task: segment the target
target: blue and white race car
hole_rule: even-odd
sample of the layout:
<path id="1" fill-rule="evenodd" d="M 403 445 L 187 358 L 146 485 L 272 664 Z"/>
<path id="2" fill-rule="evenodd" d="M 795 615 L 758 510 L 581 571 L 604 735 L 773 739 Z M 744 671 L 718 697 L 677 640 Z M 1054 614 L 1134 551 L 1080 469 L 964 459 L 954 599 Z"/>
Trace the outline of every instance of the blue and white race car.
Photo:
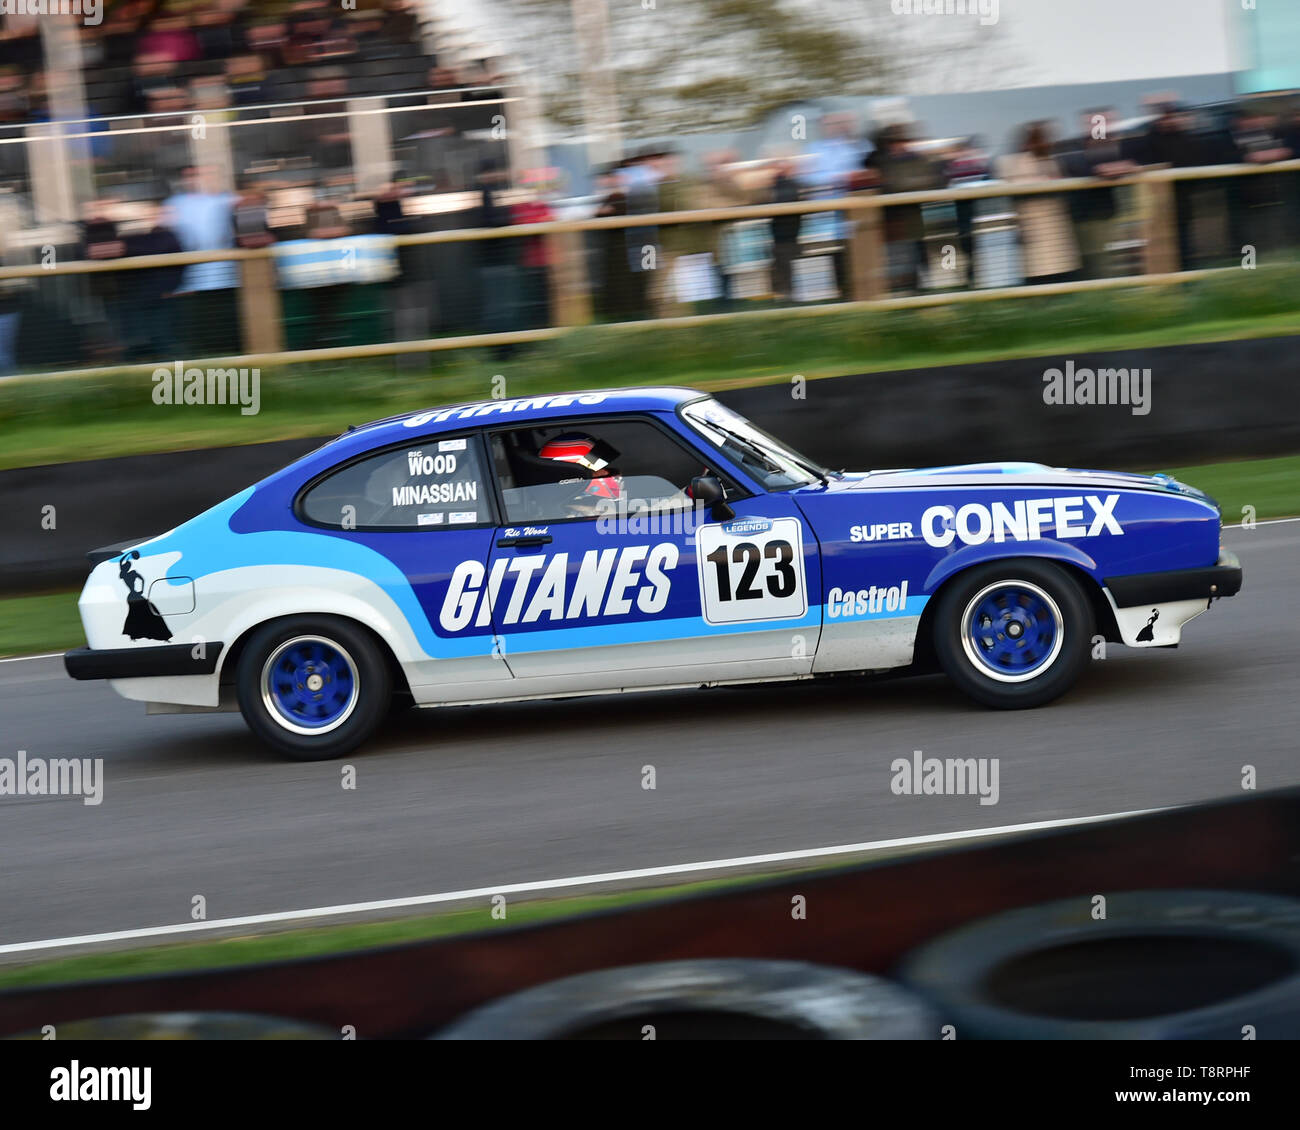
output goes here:
<path id="1" fill-rule="evenodd" d="M 363 742 L 396 703 L 432 706 L 941 667 L 970 698 L 996 708 L 1032 707 L 1057 698 L 1079 678 L 1099 637 L 1137 647 L 1173 647 L 1186 622 L 1241 587 L 1241 566 L 1220 547 L 1220 510 L 1205 494 L 1169 478 L 1000 463 L 861 473 L 827 471 L 699 391 L 666 388 L 605 391 L 464 404 L 384 420 L 351 431 L 163 536 L 98 552 L 79 605 L 89 647 L 66 653 L 67 671 L 77 679 L 108 679 L 117 692 L 158 712 L 240 709 L 252 730 L 277 750 L 301 760 L 339 756 Z"/>

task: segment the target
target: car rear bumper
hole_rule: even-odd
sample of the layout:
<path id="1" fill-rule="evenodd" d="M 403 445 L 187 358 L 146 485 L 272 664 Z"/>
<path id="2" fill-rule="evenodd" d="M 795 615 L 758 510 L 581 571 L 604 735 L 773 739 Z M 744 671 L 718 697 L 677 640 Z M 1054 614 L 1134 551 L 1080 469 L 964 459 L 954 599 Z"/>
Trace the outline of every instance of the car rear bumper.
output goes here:
<path id="1" fill-rule="evenodd" d="M 1216 565 L 1194 569 L 1108 577 L 1104 582 L 1118 608 L 1165 604 L 1185 600 L 1213 599 L 1232 596 L 1240 591 L 1244 572 L 1235 554 L 1222 549 Z"/>
<path id="2" fill-rule="evenodd" d="M 66 671 L 73 679 L 82 680 L 141 678 L 184 675 L 210 675 L 215 671 L 224 643 L 206 643 L 201 646 L 185 644 L 113 649 L 79 648 L 66 652 L 64 658 Z"/>

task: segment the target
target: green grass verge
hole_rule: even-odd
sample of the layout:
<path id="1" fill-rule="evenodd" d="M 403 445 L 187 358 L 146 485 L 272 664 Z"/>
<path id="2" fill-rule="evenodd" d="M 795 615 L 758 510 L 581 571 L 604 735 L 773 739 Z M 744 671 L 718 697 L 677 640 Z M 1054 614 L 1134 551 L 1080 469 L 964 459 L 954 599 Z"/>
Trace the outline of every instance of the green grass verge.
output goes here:
<path id="1" fill-rule="evenodd" d="M 774 877 L 770 875 L 745 875 L 664 887 L 617 891 L 604 894 L 507 902 L 507 918 L 495 920 L 486 899 L 483 905 L 416 917 L 288 930 L 267 934 L 149 946 L 137 949 L 89 953 L 0 968 L 0 990 L 95 979 L 119 978 L 304 958 L 532 923 L 597 911 L 617 909 L 652 900 L 721 889 Z M 801 872 L 784 872 L 787 877 Z M 844 859 L 831 866 L 843 866 Z"/>
<path id="2" fill-rule="evenodd" d="M 1300 455 L 1240 461 L 1176 468 L 1161 468 L 1180 480 L 1206 491 L 1220 504 L 1224 525 L 1238 525 L 1250 512 L 1256 520 L 1300 516 Z"/>
<path id="3" fill-rule="evenodd" d="M 347 426 L 425 406 L 493 396 L 493 377 L 503 376 L 508 396 L 625 385 L 682 384 L 710 388 L 786 379 L 795 373 L 811 378 L 1038 355 L 1126 349 L 1300 333 L 1300 265 L 1287 264 L 1157 288 L 1135 287 L 1062 296 L 991 300 L 913 309 L 728 318 L 700 326 L 619 330 L 598 326 L 583 328 L 499 360 L 482 350 L 434 354 L 430 363 L 407 369 L 398 359 L 292 365 L 262 371 L 260 413 L 247 417 L 231 406 L 156 406 L 149 375 L 118 374 L 86 378 L 35 378 L 0 381 L 0 469 L 133 454 L 336 434 Z"/>
<path id="4" fill-rule="evenodd" d="M 1135 468 L 1148 471 L 1161 470 L 1210 493 L 1220 504 L 1226 525 L 1241 522 L 1248 506 L 1253 508 L 1254 517 L 1259 520 L 1300 515 L 1300 455 L 1185 467 Z M 0 657 L 64 650 L 84 645 L 84 636 L 76 608 L 77 591 L 0 598 Z"/>
<path id="5" fill-rule="evenodd" d="M 0 657 L 44 653 L 85 646 L 85 639 L 77 608 L 79 590 L 0 598 Z"/>

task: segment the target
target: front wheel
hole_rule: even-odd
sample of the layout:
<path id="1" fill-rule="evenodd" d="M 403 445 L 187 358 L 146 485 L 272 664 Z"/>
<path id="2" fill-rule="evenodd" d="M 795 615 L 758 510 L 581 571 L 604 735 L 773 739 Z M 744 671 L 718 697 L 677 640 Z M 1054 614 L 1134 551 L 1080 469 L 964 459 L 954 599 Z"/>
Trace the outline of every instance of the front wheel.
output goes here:
<path id="1" fill-rule="evenodd" d="M 250 728 L 266 745 L 296 760 L 311 761 L 341 756 L 366 741 L 386 714 L 391 698 L 391 673 L 378 646 L 362 628 L 331 617 L 295 616 L 272 622 L 256 630 L 241 654 L 235 675 L 240 710 Z"/>
<path id="2" fill-rule="evenodd" d="M 941 593 L 934 618 L 934 640 L 939 661 L 948 676 L 970 697 L 984 705 L 1004 709 L 1030 708 L 1050 702 L 1071 688 L 1088 663 L 1094 624 L 1093 610 L 1075 578 L 1059 566 L 1042 560 L 1016 559 L 978 566 L 956 577 Z"/>

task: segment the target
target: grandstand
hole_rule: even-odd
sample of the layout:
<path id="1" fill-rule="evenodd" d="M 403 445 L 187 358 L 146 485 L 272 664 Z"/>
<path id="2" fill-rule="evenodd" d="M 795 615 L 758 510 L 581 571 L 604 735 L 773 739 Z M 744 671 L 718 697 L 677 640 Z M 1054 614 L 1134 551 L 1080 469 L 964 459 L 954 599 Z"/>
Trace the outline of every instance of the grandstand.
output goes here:
<path id="1" fill-rule="evenodd" d="M 0 16 L 0 191 L 13 192 L 35 222 L 77 222 L 89 200 L 107 198 L 118 218 L 130 222 L 135 202 L 162 199 L 172 190 L 183 168 L 194 163 L 216 165 L 226 189 L 322 189 L 335 198 L 348 198 L 401 178 L 422 194 L 466 190 L 481 163 L 510 161 L 501 142 L 508 98 L 494 61 L 460 49 L 440 50 L 441 28 L 410 0 L 357 0 L 354 11 L 320 0 L 256 3 L 243 0 L 126 0 L 107 5 L 100 25 L 81 24 L 73 17 Z M 301 219 L 301 200 L 286 201 L 289 213 Z"/>

